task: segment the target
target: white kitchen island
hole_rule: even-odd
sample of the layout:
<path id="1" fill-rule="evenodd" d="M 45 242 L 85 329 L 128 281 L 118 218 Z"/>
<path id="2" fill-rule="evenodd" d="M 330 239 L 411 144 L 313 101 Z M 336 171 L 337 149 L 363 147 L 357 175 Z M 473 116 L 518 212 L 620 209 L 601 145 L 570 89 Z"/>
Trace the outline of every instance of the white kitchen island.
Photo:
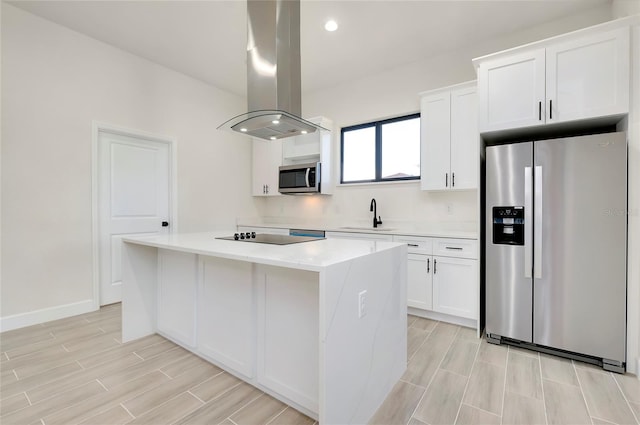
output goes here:
<path id="1" fill-rule="evenodd" d="M 405 244 L 387 242 L 328 239 L 281 246 L 214 239 L 230 233 L 203 233 L 124 238 L 122 265 L 123 281 L 122 324 L 123 342 L 158 333 L 324 424 L 361 424 L 369 420 L 406 369 L 406 313 L 407 249 Z"/>

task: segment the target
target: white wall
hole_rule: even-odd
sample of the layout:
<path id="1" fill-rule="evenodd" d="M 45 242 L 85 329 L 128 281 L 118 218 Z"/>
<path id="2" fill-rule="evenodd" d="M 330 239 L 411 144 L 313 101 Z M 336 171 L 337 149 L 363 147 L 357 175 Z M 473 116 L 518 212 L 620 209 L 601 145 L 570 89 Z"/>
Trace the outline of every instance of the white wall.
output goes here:
<path id="1" fill-rule="evenodd" d="M 242 110 L 245 100 L 27 13 L 2 2 L 2 249 L 3 259 L 0 315 L 6 325 L 8 317 L 83 302 L 92 297 L 91 146 L 92 120 L 176 138 L 178 145 L 178 217 L 180 232 L 234 228 L 237 215 L 257 213 L 250 194 L 250 172 L 237 172 L 233 165 L 251 156 L 250 144 L 247 138 L 215 130 L 217 125 L 229 118 L 228 110 Z"/>
<path id="2" fill-rule="evenodd" d="M 475 72 L 471 62 L 473 58 L 611 20 L 611 10 L 609 5 L 603 5 L 561 20 L 551 22 L 481 43 L 475 43 L 466 48 L 429 58 L 420 57 L 417 51 L 415 63 L 392 69 L 335 87 L 328 87 L 312 93 L 305 93 L 302 100 L 303 114 L 308 117 L 325 116 L 334 121 L 334 181 L 339 181 L 339 131 L 342 127 L 415 112 L 419 111 L 419 92 L 476 79 Z M 409 184 L 349 186 L 337 187 L 333 196 L 313 199 L 306 197 L 275 197 L 261 200 L 258 205 L 263 216 L 268 218 L 302 220 L 309 218 L 330 221 L 366 222 L 373 216 L 369 211 L 370 198 L 375 197 L 382 220 L 422 220 L 427 227 L 477 229 L 478 220 L 477 191 L 439 193 L 420 192 L 418 183 Z"/>

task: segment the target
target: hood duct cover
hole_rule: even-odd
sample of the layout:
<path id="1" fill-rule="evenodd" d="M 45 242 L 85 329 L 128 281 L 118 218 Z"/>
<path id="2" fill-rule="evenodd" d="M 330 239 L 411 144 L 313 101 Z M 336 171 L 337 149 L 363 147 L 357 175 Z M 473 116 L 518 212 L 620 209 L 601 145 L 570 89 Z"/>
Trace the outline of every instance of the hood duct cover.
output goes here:
<path id="1" fill-rule="evenodd" d="M 323 128 L 301 118 L 300 8 L 300 0 L 247 0 L 248 31 L 247 60 L 247 83 L 248 113 L 239 115 L 222 124 L 218 129 L 232 130 L 263 139 L 277 139 L 310 133 Z"/>

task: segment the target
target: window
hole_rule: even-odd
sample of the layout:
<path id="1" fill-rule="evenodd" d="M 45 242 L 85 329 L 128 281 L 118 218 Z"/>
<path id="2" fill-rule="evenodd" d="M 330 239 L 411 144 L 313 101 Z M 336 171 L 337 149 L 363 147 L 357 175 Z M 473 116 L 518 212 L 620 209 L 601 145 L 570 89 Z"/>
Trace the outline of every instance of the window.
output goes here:
<path id="1" fill-rule="evenodd" d="M 341 183 L 353 183 L 420 179 L 420 113 L 406 116 L 342 128 L 341 135 Z"/>

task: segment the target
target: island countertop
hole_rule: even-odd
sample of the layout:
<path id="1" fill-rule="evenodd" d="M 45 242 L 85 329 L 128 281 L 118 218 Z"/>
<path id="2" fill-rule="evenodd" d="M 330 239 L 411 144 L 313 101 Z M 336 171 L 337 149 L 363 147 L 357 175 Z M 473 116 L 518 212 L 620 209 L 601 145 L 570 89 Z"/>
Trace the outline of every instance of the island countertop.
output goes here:
<path id="1" fill-rule="evenodd" d="M 348 261 L 374 253 L 391 249 L 404 244 L 391 242 L 336 239 L 324 239 L 287 245 L 275 245 L 260 243 L 223 240 L 215 238 L 233 235 L 234 231 L 224 232 L 181 233 L 155 236 L 124 237 L 122 241 L 143 245 L 203 255 L 207 255 L 230 259 L 310 271 L 321 271 L 329 266 Z"/>

